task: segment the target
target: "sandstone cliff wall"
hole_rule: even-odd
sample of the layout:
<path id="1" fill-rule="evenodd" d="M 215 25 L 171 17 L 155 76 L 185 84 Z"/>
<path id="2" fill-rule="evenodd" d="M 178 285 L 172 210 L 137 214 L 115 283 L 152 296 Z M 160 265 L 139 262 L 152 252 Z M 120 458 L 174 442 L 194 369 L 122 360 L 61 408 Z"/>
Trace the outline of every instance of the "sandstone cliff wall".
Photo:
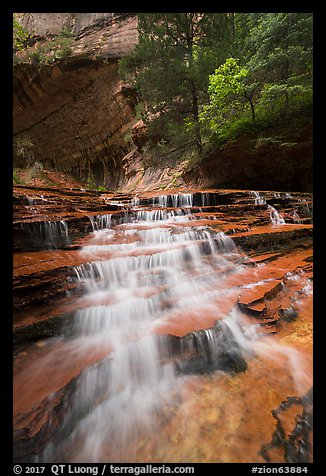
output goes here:
<path id="1" fill-rule="evenodd" d="M 25 24 L 34 35 L 57 34 L 66 25 L 73 26 L 75 33 L 71 56 L 52 65 L 17 64 L 14 69 L 14 137 L 26 137 L 33 145 L 33 160 L 50 167 L 74 172 L 83 177 L 93 177 L 97 183 L 116 188 L 123 178 L 123 171 L 121 159 L 129 152 L 130 147 L 124 138 L 133 123 L 133 109 L 137 101 L 135 92 L 121 82 L 118 73 L 118 60 L 132 49 L 138 40 L 137 21 L 135 15 L 117 14 L 40 14 L 25 18 Z"/>

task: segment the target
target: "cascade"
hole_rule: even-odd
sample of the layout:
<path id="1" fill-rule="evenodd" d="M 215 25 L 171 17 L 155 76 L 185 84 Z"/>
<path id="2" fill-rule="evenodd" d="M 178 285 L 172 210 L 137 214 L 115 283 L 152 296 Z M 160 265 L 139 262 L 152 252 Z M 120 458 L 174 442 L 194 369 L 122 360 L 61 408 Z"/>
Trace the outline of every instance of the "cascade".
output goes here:
<path id="1" fill-rule="evenodd" d="M 88 256 L 87 263 L 75 267 L 76 278 L 94 304 L 76 312 L 71 332 L 76 348 L 89 352 L 92 347 L 104 347 L 109 349 L 109 362 L 97 369 L 85 370 L 79 382 L 72 406 L 74 412 L 96 401 L 100 392 L 100 401 L 75 427 L 69 437 L 69 445 L 82 445 L 81 453 L 88 461 L 97 461 L 106 444 L 114 438 L 114 448 L 110 448 L 115 458 L 122 461 L 126 451 L 142 433 L 153 429 L 156 424 L 156 413 L 165 405 L 172 402 L 170 395 L 177 390 L 179 383 L 172 363 L 161 363 L 157 332 L 160 327 L 174 321 L 189 308 L 200 324 L 203 308 L 218 317 L 219 307 L 229 298 L 223 284 L 223 270 L 239 275 L 243 272 L 242 257 L 237 253 L 233 241 L 222 232 L 214 232 L 204 227 L 191 228 L 193 217 L 190 210 L 181 207 L 190 207 L 192 203 L 191 193 L 168 196 L 159 196 L 155 201 L 162 209 L 142 210 L 125 214 L 122 222 L 117 220 L 113 226 L 110 214 L 90 217 L 93 233 L 87 245 L 80 251 Z M 215 336 L 211 330 L 206 330 L 195 339 L 202 352 L 208 345 L 210 360 L 217 351 Z M 96 255 L 111 252 L 109 259 L 92 260 L 92 252 Z M 180 207 L 169 211 L 163 208 L 171 201 Z M 62 448 L 53 449 L 52 459 L 61 453 Z M 88 428 L 96 428 L 96 432 L 90 432 Z M 45 453 L 49 459 L 49 447 Z"/>
<path id="2" fill-rule="evenodd" d="M 99 230 L 105 228 L 110 228 L 112 214 L 102 214 L 100 215 L 96 215 L 95 217 L 91 215 L 88 217 L 90 221 L 92 228 L 93 231 Z"/>
<path id="3" fill-rule="evenodd" d="M 39 242 L 43 244 L 47 249 L 53 249 L 58 248 L 62 246 L 67 246 L 70 244 L 69 229 L 68 224 L 64 219 L 59 221 L 46 221 L 38 223 L 32 223 L 24 225 L 24 227 L 28 233 L 35 242 Z"/>
<path id="4" fill-rule="evenodd" d="M 270 219 L 273 225 L 276 225 L 285 224 L 285 221 L 283 217 L 273 206 L 269 205 L 268 204 L 268 208 L 270 211 Z"/>
<path id="5" fill-rule="evenodd" d="M 260 194 L 258 191 L 251 191 L 251 194 L 254 195 L 255 199 L 255 204 L 261 205 L 266 204 L 266 200 L 263 196 L 262 198 Z"/>
<path id="6" fill-rule="evenodd" d="M 100 358 L 85 366 L 74 382 L 74 389 L 66 403 L 64 418 L 54 437 L 36 455 L 34 462 L 131 462 L 145 456 L 141 449 L 143 442 L 159 437 L 162 422 L 178 413 L 181 404 L 180 419 L 187 405 L 183 402 L 185 389 L 192 384 L 194 377 L 209 375 L 213 378 L 222 378 L 229 371 L 231 375 L 247 371 L 250 359 L 260 358 L 284 368 L 291 376 L 299 396 L 305 393 L 310 383 L 311 373 L 301 352 L 267 335 L 261 324 L 244 316 L 238 303 L 241 292 L 249 293 L 259 287 L 269 286 L 272 278 L 260 277 L 259 272 L 265 265 L 248 266 L 248 257 L 237 248 L 232 238 L 222 231 L 207 225 L 208 216 L 198 213 L 197 205 L 208 206 L 218 201 L 205 192 L 193 195 L 189 193 L 156 196 L 145 204 L 140 198 L 131 199 L 127 208 L 114 214 L 89 215 L 91 230 L 79 251 L 80 263 L 74 266 L 75 281 L 80 293 L 73 316 L 58 339 L 59 343 L 68 347 L 67 359 L 87 359 L 99 354 Z M 56 222 L 45 222 L 38 227 L 43 239 L 53 247 L 57 236 L 69 239 L 68 224 L 64 220 Z M 284 219 L 273 206 L 268 205 L 272 224 L 285 224 Z M 307 280 L 299 293 L 309 296 L 312 292 L 311 281 Z M 250 192 L 255 198 L 255 204 L 266 204 L 266 200 L 257 192 Z M 284 280 L 300 282 L 301 276 L 286 274 Z M 45 369 L 50 358 L 48 354 L 38 365 Z"/>

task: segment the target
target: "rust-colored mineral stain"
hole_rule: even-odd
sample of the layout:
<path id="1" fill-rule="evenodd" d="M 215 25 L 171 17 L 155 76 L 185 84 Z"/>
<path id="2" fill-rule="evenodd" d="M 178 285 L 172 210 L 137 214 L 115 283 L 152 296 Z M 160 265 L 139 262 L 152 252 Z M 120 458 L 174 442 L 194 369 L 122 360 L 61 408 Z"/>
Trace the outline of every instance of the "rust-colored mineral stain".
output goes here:
<path id="1" fill-rule="evenodd" d="M 249 231 L 243 232 L 237 232 L 232 235 L 236 237 L 243 236 L 258 235 L 266 233 L 284 232 L 303 229 L 312 229 L 314 225 L 308 224 L 299 224 L 288 223 L 280 225 L 274 224 L 265 225 L 254 227 Z"/>
<path id="2" fill-rule="evenodd" d="M 14 277 L 24 275 L 26 275 L 43 271 L 48 271 L 59 267 L 76 266 L 80 265 L 84 260 L 82 259 L 78 250 L 49 250 L 45 251 L 14 253 L 13 258 L 13 265 Z"/>
<path id="3" fill-rule="evenodd" d="M 23 428 L 26 424 L 26 420 L 32 419 L 42 402 L 53 395 L 53 404 L 51 408 L 55 405 L 56 400 L 55 395 L 63 389 L 86 368 L 101 360 L 109 354 L 111 350 L 110 346 L 105 346 L 93 348 L 89 346 L 83 349 L 74 343 L 59 341 L 46 343 L 42 347 L 35 345 L 29 347 L 15 358 L 14 363 L 14 429 Z"/>
<path id="4" fill-rule="evenodd" d="M 162 425 L 159 433 L 144 434 L 141 439 L 123 455 L 123 462 L 171 462 L 176 463 L 217 462 L 248 462 L 266 463 L 259 453 L 263 445 L 269 442 L 277 424 L 270 410 L 278 407 L 279 403 L 295 392 L 292 379 L 287 370 L 269 360 L 263 361 L 252 359 L 245 373 L 232 376 L 218 372 L 209 376 L 197 376 L 185 378 L 180 400 L 176 407 L 167 406 L 158 417 Z M 273 453 L 271 463 L 284 463 L 284 452 Z M 111 460 L 109 441 L 102 454 L 101 461 Z M 286 425 L 288 431 L 293 430 L 293 419 L 288 418 Z M 266 375 L 270 377 L 267 382 Z"/>

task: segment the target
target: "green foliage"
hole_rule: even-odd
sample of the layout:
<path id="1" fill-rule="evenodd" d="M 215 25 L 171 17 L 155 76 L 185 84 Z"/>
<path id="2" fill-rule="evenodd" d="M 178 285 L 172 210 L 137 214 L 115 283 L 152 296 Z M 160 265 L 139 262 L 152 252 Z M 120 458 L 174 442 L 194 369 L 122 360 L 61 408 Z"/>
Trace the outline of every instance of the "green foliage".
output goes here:
<path id="1" fill-rule="evenodd" d="M 74 41 L 70 34 L 69 30 L 62 30 L 57 38 L 44 44 L 40 45 L 35 49 L 28 53 L 29 56 L 33 63 L 35 63 L 39 65 L 50 64 L 62 59 L 68 58 L 71 54 L 71 46 Z"/>
<path id="2" fill-rule="evenodd" d="M 18 51 L 17 50 L 21 51 L 25 49 L 26 47 L 26 43 L 30 35 L 29 35 L 27 31 L 19 22 L 17 18 L 17 14 L 13 14 L 13 46 L 14 50 Z"/>
<path id="3" fill-rule="evenodd" d="M 101 185 L 98 185 L 97 186 L 95 177 L 93 173 L 89 173 L 88 179 L 86 181 L 86 188 L 90 190 L 105 191 L 107 190 L 106 187 L 105 187 Z"/>
<path id="4" fill-rule="evenodd" d="M 291 76 L 305 75 L 311 73 L 312 67 L 312 13 L 268 13 L 266 14 L 261 14 L 255 27 L 250 30 L 251 56 L 247 64 L 257 78 L 264 82 L 271 82 L 276 83 L 285 81 Z"/>
<path id="5" fill-rule="evenodd" d="M 23 180 L 19 177 L 17 169 L 13 169 L 13 183 L 16 184 L 25 184 L 24 180 Z"/>
<path id="6" fill-rule="evenodd" d="M 263 87 L 258 107 L 258 113 L 262 118 L 271 117 L 278 120 L 282 118 L 286 118 L 294 113 L 298 113 L 306 109 L 311 109 L 312 103 L 312 88 L 308 86 L 304 86 L 300 84 L 294 84 L 292 85 L 287 83 L 275 84 L 266 83 Z"/>
<path id="7" fill-rule="evenodd" d="M 276 126 L 294 120 L 304 114 L 309 117 L 312 111 L 312 14 L 296 13 L 261 13 L 257 14 L 235 14 L 235 37 L 232 50 L 238 54 L 239 60 L 229 59 L 209 77 L 209 104 L 203 106 L 199 115 L 203 134 L 222 143 L 234 139 L 240 135 L 259 131 L 266 127 Z"/>
<path id="8" fill-rule="evenodd" d="M 231 57 L 226 60 L 213 74 L 209 76 L 209 83 L 208 90 L 210 101 L 208 105 L 205 105 L 199 115 L 199 119 L 202 125 L 207 128 L 207 125 L 214 133 L 224 123 L 231 120 L 239 115 L 245 109 L 246 87 L 245 80 L 249 73 L 248 69 L 240 66 L 238 60 Z"/>
<path id="9" fill-rule="evenodd" d="M 93 174 L 89 174 L 89 176 L 87 180 L 86 181 L 86 188 L 91 190 L 95 190 L 97 189 L 97 185 L 95 181 L 95 178 Z"/>
<path id="10" fill-rule="evenodd" d="M 160 158 L 175 155 L 184 156 L 195 151 L 194 144 L 197 144 L 198 157 L 209 141 L 214 140 L 221 144 L 245 134 L 254 134 L 266 128 L 310 118 L 312 110 L 312 13 L 237 13 L 233 14 L 215 13 L 156 13 L 152 14 L 139 14 L 139 43 L 131 54 L 120 61 L 120 71 L 123 77 L 135 86 L 141 101 L 136 110 L 137 119 L 143 119 L 148 125 L 149 146 Z"/>
<path id="11" fill-rule="evenodd" d="M 162 115 L 169 113 L 169 121 L 181 122 L 187 117 L 192 120 L 195 126 L 188 134 L 200 143 L 198 123 L 198 107 L 207 97 L 208 74 L 213 72 L 225 59 L 227 44 L 230 37 L 230 24 L 228 15 L 224 13 L 148 13 L 138 14 L 140 35 L 139 42 L 133 52 L 120 61 L 120 73 L 124 79 L 134 84 L 142 101 L 148 105 L 148 111 Z"/>
<path id="12" fill-rule="evenodd" d="M 193 148 L 185 151 L 185 152 L 182 156 L 183 159 L 186 163 L 185 171 L 190 171 L 200 164 L 203 159 L 203 156 L 198 154 L 196 150 Z"/>
<path id="13" fill-rule="evenodd" d="M 70 28 L 66 27 L 64 27 L 61 31 L 59 35 L 62 37 L 72 38 L 74 35 L 74 34 Z"/>
<path id="14" fill-rule="evenodd" d="M 220 104 L 221 102 L 225 102 L 229 100 L 230 96 L 244 94 L 244 80 L 248 74 L 248 69 L 239 66 L 239 60 L 230 57 L 219 68 L 215 70 L 215 73 L 209 76 L 209 83 L 208 92 L 209 92 L 211 101 Z"/>
<path id="15" fill-rule="evenodd" d="M 215 143 L 221 146 L 227 142 L 236 140 L 239 137 L 247 134 L 252 135 L 270 128 L 286 127 L 290 124 L 299 128 L 308 118 L 312 116 L 312 89 L 296 88 L 287 91 L 288 97 L 284 96 L 284 89 L 276 87 L 273 85 L 266 85 L 263 90 L 261 98 L 256 107 L 256 120 L 253 124 L 249 111 L 243 113 L 238 117 L 233 120 L 225 121 L 213 129 L 210 129 L 210 139 L 215 141 Z"/>
<path id="16" fill-rule="evenodd" d="M 269 88 L 267 85 L 263 91 L 262 98 L 257 107 L 257 117 L 259 118 L 259 122 L 267 127 L 283 125 L 300 123 L 308 120 L 312 118 L 312 90 L 306 89 L 305 88 L 286 91 L 286 95 L 284 94 L 283 89 L 277 90 L 273 87 Z"/>

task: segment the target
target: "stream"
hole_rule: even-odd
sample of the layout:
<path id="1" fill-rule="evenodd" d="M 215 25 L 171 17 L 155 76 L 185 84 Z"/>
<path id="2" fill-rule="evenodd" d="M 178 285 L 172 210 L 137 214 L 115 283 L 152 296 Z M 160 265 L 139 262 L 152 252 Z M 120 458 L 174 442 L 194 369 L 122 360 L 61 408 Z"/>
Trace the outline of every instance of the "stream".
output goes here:
<path id="1" fill-rule="evenodd" d="M 254 254 L 242 245 L 250 238 L 272 234 L 278 239 L 284 233 L 302 233 L 312 225 L 303 225 L 298 206 L 284 212 L 278 207 L 255 192 L 247 193 L 245 205 L 261 210 L 266 220 L 258 225 L 247 220 L 223 222 L 226 203 L 219 203 L 213 192 L 146 195 L 108 201 L 116 210 L 84 215 L 87 231 L 74 241 L 68 219 L 50 220 L 21 226 L 21 232 L 44 248 L 17 252 L 16 259 L 21 273 L 45 273 L 56 262 L 70 267 L 71 292 L 66 290 L 63 298 L 51 302 L 28 306 L 17 322 L 34 323 L 38 314 L 44 326 L 43 315 L 51 309 L 53 316 L 66 316 L 58 332 L 20 343 L 15 354 L 14 379 L 16 461 L 51 462 L 309 462 L 312 457 L 311 427 L 312 409 L 312 278 L 309 266 L 309 246 L 301 244 L 285 253 L 268 247 Z M 37 252 L 40 266 L 34 269 Z M 299 422 L 305 431 L 297 432 Z M 31 442 L 26 450 L 24 438 Z M 29 199 L 28 208 L 36 205 Z M 276 432 L 280 424 L 284 432 Z"/>

